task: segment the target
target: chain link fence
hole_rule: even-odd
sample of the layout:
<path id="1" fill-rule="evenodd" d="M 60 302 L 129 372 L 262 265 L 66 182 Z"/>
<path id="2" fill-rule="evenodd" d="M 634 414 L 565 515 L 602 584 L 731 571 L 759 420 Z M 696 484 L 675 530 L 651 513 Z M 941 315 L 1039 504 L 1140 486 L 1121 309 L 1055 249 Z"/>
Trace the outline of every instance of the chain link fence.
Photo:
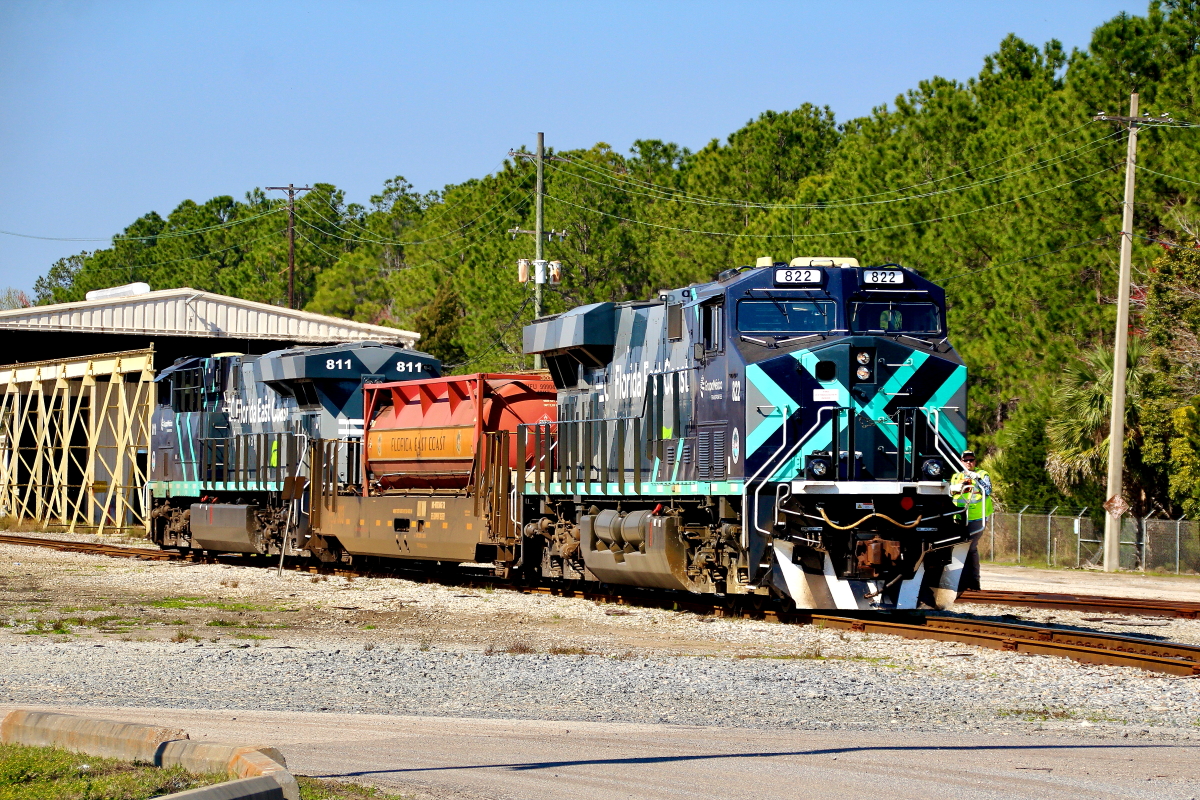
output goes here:
<path id="1" fill-rule="evenodd" d="M 1092 518 L 1089 509 L 1026 509 L 1019 511 L 998 511 L 988 519 L 979 543 L 981 561 L 1039 567 L 1099 568 L 1103 563 L 1103 522 Z M 1200 574 L 1200 524 L 1195 521 L 1127 517 L 1123 519 L 1120 552 L 1121 569 L 1178 574 Z"/>

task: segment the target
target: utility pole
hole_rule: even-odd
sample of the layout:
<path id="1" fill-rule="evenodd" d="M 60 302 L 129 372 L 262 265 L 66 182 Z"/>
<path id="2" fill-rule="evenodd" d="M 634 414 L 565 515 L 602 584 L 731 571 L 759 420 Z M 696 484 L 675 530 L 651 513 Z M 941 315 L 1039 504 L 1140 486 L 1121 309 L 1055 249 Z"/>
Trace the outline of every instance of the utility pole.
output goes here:
<path id="1" fill-rule="evenodd" d="M 310 191 L 313 187 L 295 187 L 292 183 L 285 187 L 265 187 L 269 190 L 287 191 L 288 195 L 289 212 L 287 233 L 288 245 L 288 264 L 289 268 L 288 291 L 288 309 L 295 309 L 295 290 L 294 285 L 295 271 L 294 248 L 294 228 L 295 218 L 294 211 L 295 207 L 294 203 L 295 193 L 303 191 Z"/>
<path id="2" fill-rule="evenodd" d="M 544 132 L 538 132 L 537 137 L 536 160 L 535 229 L 535 263 L 543 262 L 544 180 Z M 542 301 L 542 283 L 535 281 L 534 294 L 534 319 L 541 317 Z M 540 355 L 534 359 L 540 362 Z M 539 363 L 535 368 L 541 368 Z"/>
<path id="3" fill-rule="evenodd" d="M 1139 94 L 1133 93 L 1130 98 L 1129 116 L 1098 114 L 1093 119 L 1123 123 L 1129 130 L 1128 138 L 1120 253 L 1111 409 L 1105 510 L 1104 571 L 1111 572 L 1119 569 L 1121 520 L 1130 507 L 1123 497 L 1123 447 L 1125 435 L 1125 405 L 1132 247 L 1134 212 L 1137 136 L 1140 126 L 1174 122 L 1165 116 L 1157 118 L 1139 116 Z"/>
<path id="4" fill-rule="evenodd" d="M 531 154 L 514 151 L 510 151 L 509 155 L 518 158 L 536 158 L 535 227 L 534 232 L 515 228 L 508 231 L 511 235 L 532 233 L 535 237 L 534 284 L 534 319 L 538 318 L 542 315 L 543 297 L 543 285 L 547 279 L 547 268 L 543 252 L 544 239 L 547 235 L 565 238 L 566 231 L 559 232 L 553 230 L 548 233 L 544 231 L 544 163 L 546 159 L 544 152 L 544 132 L 538 132 L 536 154 Z M 540 370 L 542 366 L 541 355 L 534 354 L 534 368 Z M 552 156 L 551 160 L 568 162 L 568 159 Z"/>

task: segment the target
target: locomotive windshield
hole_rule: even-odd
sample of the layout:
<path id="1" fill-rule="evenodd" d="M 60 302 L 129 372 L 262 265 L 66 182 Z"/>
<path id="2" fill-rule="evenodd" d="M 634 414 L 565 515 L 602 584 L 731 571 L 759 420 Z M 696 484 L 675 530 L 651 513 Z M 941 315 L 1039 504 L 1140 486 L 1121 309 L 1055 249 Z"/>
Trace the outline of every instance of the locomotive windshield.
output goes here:
<path id="1" fill-rule="evenodd" d="M 835 328 L 835 314 L 834 305 L 832 301 L 787 298 L 739 300 L 737 304 L 737 322 L 739 331 L 750 333 L 799 333 L 826 332 Z"/>
<path id="2" fill-rule="evenodd" d="M 859 302 L 851 304 L 850 316 L 851 330 L 856 333 L 887 332 L 920 333 L 939 333 L 941 329 L 941 315 L 936 304 L 924 302 Z"/>

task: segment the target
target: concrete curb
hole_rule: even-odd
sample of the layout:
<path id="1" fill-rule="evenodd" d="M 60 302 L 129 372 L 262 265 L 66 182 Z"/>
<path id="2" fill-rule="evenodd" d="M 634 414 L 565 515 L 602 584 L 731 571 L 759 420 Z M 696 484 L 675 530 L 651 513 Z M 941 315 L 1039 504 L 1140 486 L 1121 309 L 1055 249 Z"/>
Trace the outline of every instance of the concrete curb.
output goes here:
<path id="1" fill-rule="evenodd" d="M 179 740 L 164 743 L 159 764 L 164 767 L 181 766 L 192 772 L 224 772 L 238 778 L 244 778 L 264 776 L 274 779 L 281 789 L 286 800 L 299 800 L 299 788 L 295 779 L 286 768 L 286 762 L 282 754 L 274 748 L 263 746 L 243 746 L 231 743 Z"/>
<path id="2" fill-rule="evenodd" d="M 80 717 L 70 715 L 17 709 L 6 715 L 0 725 L 0 741 L 35 746 L 56 746 L 69 750 L 93 755 L 147 763 L 162 767 L 180 766 L 197 773 L 224 773 L 239 779 L 268 778 L 279 791 L 279 795 L 261 795 L 263 781 L 254 786 L 242 780 L 177 794 L 169 797 L 193 797 L 211 800 L 254 800 L 280 797 L 286 800 L 300 800 L 298 783 L 286 768 L 285 758 L 275 748 L 237 745 L 228 743 L 193 741 L 181 730 Z M 241 783 L 250 794 L 192 794 L 230 787 Z"/>
<path id="3" fill-rule="evenodd" d="M 251 777 L 163 796 L 158 800 L 284 800 L 285 796 L 280 785 L 270 777 Z"/>
<path id="4" fill-rule="evenodd" d="M 162 749 L 167 742 L 189 738 L 185 731 L 162 727 L 121 723 L 54 713 L 19 710 L 14 710 L 5 716 L 0 725 L 0 741 L 37 746 L 58 746 L 65 749 L 103 757 L 109 757 L 158 765 Z"/>

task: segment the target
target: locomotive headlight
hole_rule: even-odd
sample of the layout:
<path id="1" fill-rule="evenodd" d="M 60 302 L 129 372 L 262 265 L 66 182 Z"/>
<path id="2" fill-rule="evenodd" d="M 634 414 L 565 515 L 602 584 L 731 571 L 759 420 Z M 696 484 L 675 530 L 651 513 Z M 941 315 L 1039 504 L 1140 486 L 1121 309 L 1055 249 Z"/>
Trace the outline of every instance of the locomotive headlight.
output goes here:
<path id="1" fill-rule="evenodd" d="M 932 458 L 924 461 L 922 467 L 922 472 L 924 476 L 930 479 L 935 480 L 941 479 L 945 471 L 944 463 L 940 459 Z"/>
<path id="2" fill-rule="evenodd" d="M 857 353 L 856 358 L 857 362 L 862 365 L 867 365 L 870 361 L 870 353 L 865 351 L 861 351 Z"/>
<path id="3" fill-rule="evenodd" d="M 871 376 L 871 372 L 869 368 L 865 366 L 860 366 L 856 371 L 856 375 L 858 379 L 864 381 L 869 380 Z"/>
<path id="4" fill-rule="evenodd" d="M 829 474 L 829 462 L 822 458 L 815 458 L 808 462 L 808 470 L 814 478 L 823 478 Z"/>

